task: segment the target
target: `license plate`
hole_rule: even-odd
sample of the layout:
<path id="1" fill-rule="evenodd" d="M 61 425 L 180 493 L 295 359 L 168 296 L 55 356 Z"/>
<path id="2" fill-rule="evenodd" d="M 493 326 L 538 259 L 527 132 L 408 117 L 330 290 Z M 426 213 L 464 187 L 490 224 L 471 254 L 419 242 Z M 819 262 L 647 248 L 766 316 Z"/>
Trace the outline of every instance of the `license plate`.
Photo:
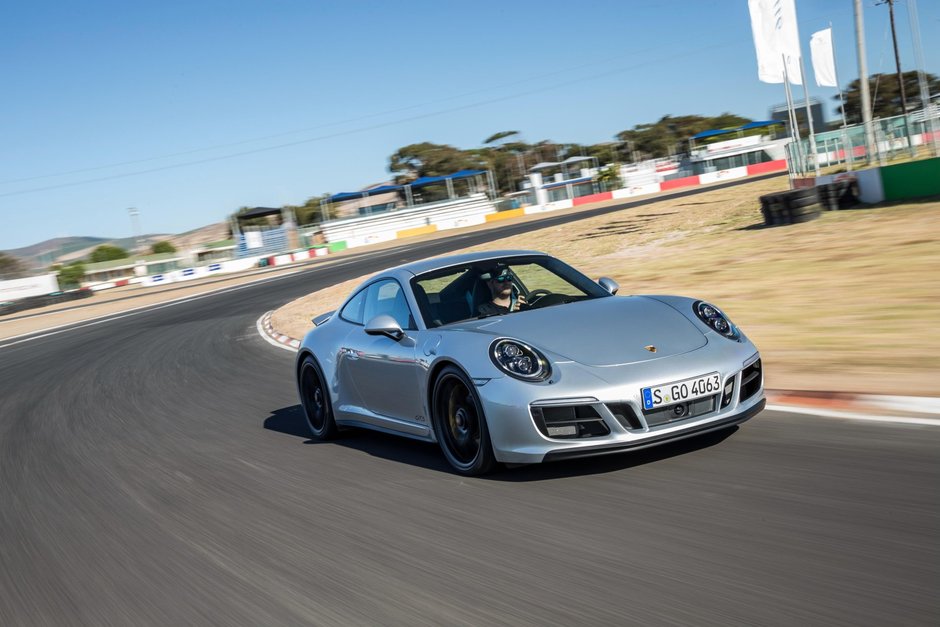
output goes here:
<path id="1" fill-rule="evenodd" d="M 719 373 L 715 372 L 667 384 L 642 389 L 643 406 L 646 411 L 662 406 L 691 400 L 719 393 L 721 385 Z"/>

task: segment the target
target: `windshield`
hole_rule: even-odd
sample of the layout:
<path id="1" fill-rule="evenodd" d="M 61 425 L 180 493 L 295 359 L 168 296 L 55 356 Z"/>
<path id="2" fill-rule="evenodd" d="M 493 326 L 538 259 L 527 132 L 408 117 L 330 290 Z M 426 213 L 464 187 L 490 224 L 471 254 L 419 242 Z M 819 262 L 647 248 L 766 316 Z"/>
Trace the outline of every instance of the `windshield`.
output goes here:
<path id="1" fill-rule="evenodd" d="M 421 313 L 427 327 L 432 328 L 464 320 L 519 313 L 534 309 L 565 304 L 577 301 L 612 296 L 607 291 L 576 270 L 556 258 L 545 256 L 498 258 L 436 270 L 415 277 L 411 282 Z"/>

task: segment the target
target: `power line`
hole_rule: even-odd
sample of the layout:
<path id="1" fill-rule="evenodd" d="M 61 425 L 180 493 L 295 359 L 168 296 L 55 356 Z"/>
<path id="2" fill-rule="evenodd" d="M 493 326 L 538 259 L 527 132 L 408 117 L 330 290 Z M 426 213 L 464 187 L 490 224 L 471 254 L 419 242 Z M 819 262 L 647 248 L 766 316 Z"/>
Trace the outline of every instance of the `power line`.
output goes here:
<path id="1" fill-rule="evenodd" d="M 459 106 L 349 130 L 229 154 L 130 172 L 4 193 L 0 193 L 0 198 L 28 194 L 113 180 L 224 160 L 346 136 L 479 107 L 555 90 L 572 85 L 607 77 L 651 65 L 651 61 L 647 59 L 642 62 L 561 82 L 556 82 L 548 86 Z M 720 43 L 652 60 L 656 63 L 666 62 L 731 45 L 731 43 Z"/>
<path id="2" fill-rule="evenodd" d="M 505 88 L 542 80 L 588 67 L 596 66 L 596 62 L 589 62 L 553 71 L 491 86 L 439 99 L 336 121 L 223 144 L 143 158 L 47 174 L 4 180 L 0 181 L 0 185 L 5 185 L 43 179 L 97 171 L 129 165 L 133 165 L 227 148 L 289 136 L 324 128 L 329 128 L 394 114 L 461 99 Z M 619 58 L 637 56 L 636 51 L 604 58 Z"/>
<path id="3" fill-rule="evenodd" d="M 597 62 L 588 62 L 561 69 L 444 98 L 327 123 L 238 141 L 172 153 L 53 173 L 4 180 L 0 180 L 0 185 L 4 185 L 85 173 L 185 156 L 249 144 L 307 132 L 318 129 L 344 125 L 451 101 L 465 98 L 503 88 L 541 80 L 587 67 L 595 66 Z M 0 197 L 15 195 L 109 180 L 112 177 L 102 177 L 87 180 L 0 194 Z M 118 178 L 208 162 L 231 157 L 223 156 L 214 159 L 201 160 L 125 174 L 112 175 Z M 602 52 L 595 56 L 607 59 L 640 55 L 642 51 L 610 55 Z M 692 54 L 717 47 L 710 46 L 705 48 L 691 51 L 686 54 Z M 821 18 L 811 17 L 799 21 L 804 23 Z M 250 154 L 255 151 L 245 151 L 231 156 Z M 349 132 L 359 132 L 358 128 Z M 318 141 L 318 137 L 308 141 Z M 269 149 L 275 149 L 282 146 L 275 146 Z M 269 150 L 263 148 L 258 151 Z"/>

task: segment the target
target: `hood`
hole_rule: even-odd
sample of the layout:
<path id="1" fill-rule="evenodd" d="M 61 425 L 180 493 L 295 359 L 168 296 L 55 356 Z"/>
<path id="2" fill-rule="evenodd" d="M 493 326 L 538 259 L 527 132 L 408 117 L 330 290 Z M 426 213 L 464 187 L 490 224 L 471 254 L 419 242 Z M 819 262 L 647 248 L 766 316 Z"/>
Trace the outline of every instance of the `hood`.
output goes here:
<path id="1" fill-rule="evenodd" d="M 482 320 L 465 326 L 468 330 L 517 339 L 564 359 L 595 367 L 614 366 L 654 360 L 688 352 L 704 346 L 708 340 L 685 316 L 663 302 L 640 296 L 608 297 L 527 311 Z M 657 349 L 655 353 L 644 348 L 651 345 Z"/>

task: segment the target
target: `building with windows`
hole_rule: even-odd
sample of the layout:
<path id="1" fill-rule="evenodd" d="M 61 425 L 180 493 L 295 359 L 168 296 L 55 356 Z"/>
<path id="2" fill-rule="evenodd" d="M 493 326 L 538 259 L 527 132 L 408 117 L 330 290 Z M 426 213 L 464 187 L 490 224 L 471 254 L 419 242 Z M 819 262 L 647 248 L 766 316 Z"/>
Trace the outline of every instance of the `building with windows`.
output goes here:
<path id="1" fill-rule="evenodd" d="M 790 137 L 777 138 L 776 128 L 784 125 L 780 121 L 770 120 L 749 123 L 736 128 L 709 130 L 694 135 L 689 141 L 690 163 L 693 175 L 726 170 L 786 159 L 786 145 L 792 141 Z"/>
<path id="2" fill-rule="evenodd" d="M 175 252 L 127 258 L 87 264 L 85 268 L 85 275 L 81 283 L 82 287 L 94 287 L 100 284 L 118 283 L 149 275 L 166 273 L 178 269 L 186 264 L 187 257 L 181 253 Z"/>

